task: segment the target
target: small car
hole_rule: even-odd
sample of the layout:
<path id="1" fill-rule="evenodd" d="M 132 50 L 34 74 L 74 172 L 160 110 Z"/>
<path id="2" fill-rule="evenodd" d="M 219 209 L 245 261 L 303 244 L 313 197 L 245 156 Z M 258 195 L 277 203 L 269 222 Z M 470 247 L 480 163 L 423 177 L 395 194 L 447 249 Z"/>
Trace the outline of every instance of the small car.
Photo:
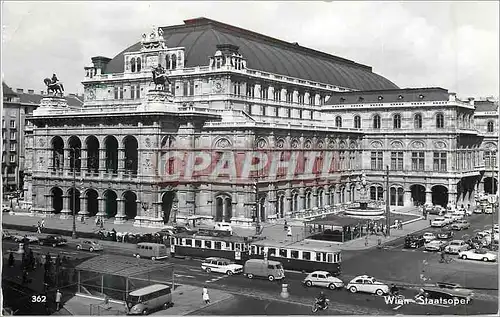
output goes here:
<path id="1" fill-rule="evenodd" d="M 452 214 L 447 214 L 443 216 L 443 217 L 448 225 L 452 224 L 454 221 L 455 223 L 455 219 Z"/>
<path id="2" fill-rule="evenodd" d="M 465 251 L 469 249 L 469 246 L 465 241 L 461 240 L 453 240 L 445 247 L 444 251 L 447 253 L 455 254 L 459 254 L 460 252 Z"/>
<path id="3" fill-rule="evenodd" d="M 243 272 L 243 266 L 239 264 L 236 264 L 228 259 L 216 257 L 209 257 L 204 260 L 201 265 L 202 270 L 206 271 L 208 273 L 213 272 L 211 271 L 229 275 L 238 274 Z"/>
<path id="4" fill-rule="evenodd" d="M 443 227 L 447 225 L 448 223 L 448 221 L 443 217 L 438 217 L 431 221 L 431 227 Z"/>
<path id="5" fill-rule="evenodd" d="M 481 208 L 477 207 L 476 207 L 473 212 L 473 213 L 478 214 L 484 213 L 483 212 L 483 210 Z"/>
<path id="6" fill-rule="evenodd" d="M 103 246 L 98 243 L 98 242 L 90 240 L 82 240 L 76 247 L 77 250 L 87 250 L 90 252 L 98 251 L 102 251 L 103 250 Z"/>
<path id="7" fill-rule="evenodd" d="M 469 250 L 460 252 L 458 257 L 465 260 L 469 259 L 474 260 L 479 260 L 487 262 L 489 261 L 493 262 L 497 261 L 497 256 L 496 254 L 485 249 L 476 249 L 472 250 Z"/>
<path id="8" fill-rule="evenodd" d="M 232 233 L 233 230 L 230 224 L 229 223 L 221 222 L 220 223 L 216 223 L 214 227 L 214 230 L 224 231 L 228 231 L 228 232 Z"/>
<path id="9" fill-rule="evenodd" d="M 39 245 L 43 246 L 44 245 L 52 245 L 53 247 L 66 245 L 68 241 L 61 236 L 59 235 L 50 235 L 46 237 L 39 239 Z"/>
<path id="10" fill-rule="evenodd" d="M 493 209 L 490 207 L 488 207 L 484 209 L 484 213 L 487 214 L 491 214 L 493 213 Z"/>
<path id="11" fill-rule="evenodd" d="M 447 242 L 446 241 L 438 240 L 433 240 L 426 244 L 424 247 L 426 251 L 439 252 L 443 250 L 447 244 Z"/>
<path id="12" fill-rule="evenodd" d="M 352 293 L 361 292 L 372 293 L 377 295 L 382 296 L 389 293 L 389 286 L 383 283 L 378 281 L 373 277 L 365 275 L 361 275 L 356 277 L 349 282 L 345 287 Z"/>
<path id="13" fill-rule="evenodd" d="M 455 222 L 464 218 L 465 214 L 457 213 L 459 212 L 456 212 L 448 214 L 452 219 L 454 223 Z"/>
<path id="14" fill-rule="evenodd" d="M 459 220 L 451 225 L 450 227 L 452 230 L 456 230 L 460 231 L 461 230 L 465 230 L 469 228 L 470 228 L 470 224 L 467 220 L 461 219 L 463 220 Z"/>
<path id="15" fill-rule="evenodd" d="M 424 299 L 435 301 L 461 299 L 459 300 L 464 300 L 464 304 L 469 304 L 474 295 L 472 291 L 462 288 L 459 284 L 443 283 L 438 283 L 434 286 L 425 286 L 420 290 L 419 294 L 414 297 L 417 303 L 426 301 Z"/>
<path id="16" fill-rule="evenodd" d="M 421 234 L 420 236 L 412 235 L 407 235 L 405 239 L 405 242 L 404 247 L 407 248 L 419 248 L 425 245 L 425 239 Z"/>
<path id="17" fill-rule="evenodd" d="M 332 290 L 344 287 L 343 281 L 335 277 L 328 272 L 324 271 L 315 271 L 308 274 L 302 282 L 305 285 L 309 287 L 314 286 L 326 287 Z"/>
<path id="18" fill-rule="evenodd" d="M 440 239 L 451 239 L 454 235 L 453 231 L 447 230 L 443 230 L 437 234 L 437 238 Z"/>
<path id="19" fill-rule="evenodd" d="M 432 233 L 426 232 L 425 234 L 424 232 L 423 238 L 424 238 L 426 243 L 430 242 L 431 241 L 436 239 L 436 237 L 434 233 Z"/>
<path id="20" fill-rule="evenodd" d="M 435 207 L 434 205 L 432 209 L 429 213 L 429 214 L 433 214 L 441 216 L 442 215 L 445 213 L 446 209 L 441 206 L 437 205 Z"/>
<path id="21" fill-rule="evenodd" d="M 9 212 L 11 211 L 11 207 L 8 205 L 2 205 L 2 212 Z"/>

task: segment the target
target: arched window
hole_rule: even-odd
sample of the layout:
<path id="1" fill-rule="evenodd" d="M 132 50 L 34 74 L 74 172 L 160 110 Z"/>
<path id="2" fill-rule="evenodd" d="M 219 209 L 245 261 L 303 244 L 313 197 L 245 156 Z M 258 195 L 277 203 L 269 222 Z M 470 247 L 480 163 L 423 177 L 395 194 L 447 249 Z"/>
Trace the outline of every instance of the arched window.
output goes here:
<path id="1" fill-rule="evenodd" d="M 404 205 L 403 201 L 404 195 L 404 191 L 402 187 L 399 187 L 397 190 L 397 204 L 398 206 L 402 206 Z"/>
<path id="2" fill-rule="evenodd" d="M 132 58 L 130 64 L 131 62 L 131 72 L 135 72 L 136 68 L 136 62 L 135 58 Z"/>
<path id="3" fill-rule="evenodd" d="M 312 205 L 311 204 L 311 192 L 308 192 L 306 195 L 306 209 L 311 209 Z"/>
<path id="4" fill-rule="evenodd" d="M 141 70 L 141 59 L 139 58 L 137 58 L 137 72 L 140 72 Z"/>
<path id="5" fill-rule="evenodd" d="M 401 115 L 397 114 L 395 116 L 394 114 L 393 121 L 393 128 L 396 129 L 400 129 L 401 127 Z"/>
<path id="6" fill-rule="evenodd" d="M 335 126 L 338 127 L 342 127 L 342 118 L 339 116 L 337 116 L 335 120 Z"/>
<path id="7" fill-rule="evenodd" d="M 361 128 L 361 120 L 360 116 L 355 116 L 354 119 L 354 128 Z"/>
<path id="8" fill-rule="evenodd" d="M 390 189 L 390 205 L 395 206 L 396 204 L 396 188 L 392 187 Z"/>
<path id="9" fill-rule="evenodd" d="M 298 211 L 298 193 L 293 193 L 292 207 L 292 211 Z"/>
<path id="10" fill-rule="evenodd" d="M 170 57 L 168 54 L 166 57 L 166 69 L 171 69 L 171 62 Z"/>
<path id="11" fill-rule="evenodd" d="M 376 129 L 380 129 L 381 127 L 381 121 L 380 114 L 379 116 L 378 114 L 373 117 L 373 128 Z"/>
<path id="12" fill-rule="evenodd" d="M 173 54 L 171 56 L 171 65 L 172 69 L 176 69 L 176 56 L 177 55 Z"/>
<path id="13" fill-rule="evenodd" d="M 422 115 L 420 114 L 416 114 L 414 117 L 414 128 L 417 129 L 421 129 L 422 127 Z"/>
<path id="14" fill-rule="evenodd" d="M 444 128 L 444 118 L 443 114 L 439 113 L 436 116 L 436 128 Z"/>
<path id="15" fill-rule="evenodd" d="M 380 187 L 377 187 L 377 200 L 383 200 L 384 198 L 384 190 L 382 186 L 378 186 Z"/>
<path id="16" fill-rule="evenodd" d="M 490 133 L 494 132 L 494 125 L 493 121 L 489 121 L 487 124 L 487 132 Z"/>
<path id="17" fill-rule="evenodd" d="M 373 200 L 377 200 L 377 188 L 375 186 L 371 186 L 370 189 L 370 199 Z"/>

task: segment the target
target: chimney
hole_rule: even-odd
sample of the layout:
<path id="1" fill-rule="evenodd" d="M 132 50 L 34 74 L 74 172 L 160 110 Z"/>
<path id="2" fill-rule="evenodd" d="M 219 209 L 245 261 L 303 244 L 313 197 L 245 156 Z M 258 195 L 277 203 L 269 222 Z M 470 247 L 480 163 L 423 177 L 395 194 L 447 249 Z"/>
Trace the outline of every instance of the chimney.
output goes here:
<path id="1" fill-rule="evenodd" d="M 472 98 L 468 98 L 469 104 L 472 106 L 474 106 L 474 98 L 470 97 Z"/>
<path id="2" fill-rule="evenodd" d="M 112 60 L 111 59 L 106 57 L 101 56 L 97 56 L 91 58 L 93 65 L 97 70 L 97 75 L 103 74 L 104 73 L 108 63 Z"/>
<path id="3" fill-rule="evenodd" d="M 17 88 L 16 91 L 18 93 L 23 93 L 23 89 Z"/>
<path id="4" fill-rule="evenodd" d="M 34 94 L 34 90 L 33 89 L 29 89 L 28 92 L 29 94 L 33 95 Z"/>

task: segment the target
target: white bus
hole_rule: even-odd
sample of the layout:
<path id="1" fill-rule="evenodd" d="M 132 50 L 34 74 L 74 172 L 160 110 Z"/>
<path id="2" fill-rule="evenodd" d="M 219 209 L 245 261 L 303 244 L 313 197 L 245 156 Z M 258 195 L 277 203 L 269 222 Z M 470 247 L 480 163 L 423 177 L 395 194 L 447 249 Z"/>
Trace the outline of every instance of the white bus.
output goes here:
<path id="1" fill-rule="evenodd" d="M 171 287 L 166 285 L 160 284 L 155 284 L 130 292 L 127 298 L 126 302 L 128 310 L 128 315 L 132 315 L 143 314 L 145 315 L 162 307 L 166 309 L 173 306 L 171 290 Z"/>

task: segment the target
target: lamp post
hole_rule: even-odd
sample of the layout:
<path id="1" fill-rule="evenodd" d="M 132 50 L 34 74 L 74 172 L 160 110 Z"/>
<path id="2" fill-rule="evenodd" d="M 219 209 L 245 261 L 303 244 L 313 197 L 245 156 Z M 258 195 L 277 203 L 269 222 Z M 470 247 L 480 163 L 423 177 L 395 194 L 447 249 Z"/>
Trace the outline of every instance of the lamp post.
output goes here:
<path id="1" fill-rule="evenodd" d="M 72 196 L 73 206 L 72 215 L 73 219 L 72 234 L 72 238 L 75 239 L 77 238 L 76 231 L 76 148 L 70 148 L 70 152 L 73 159 L 73 189 Z M 72 158 L 67 158 L 70 159 Z"/>
<path id="2" fill-rule="evenodd" d="M 386 195 L 385 199 L 386 205 L 386 221 L 387 233 L 387 237 L 391 236 L 390 235 L 390 210 L 390 204 L 389 200 L 390 196 L 389 185 L 389 165 L 387 165 L 386 168 Z"/>

